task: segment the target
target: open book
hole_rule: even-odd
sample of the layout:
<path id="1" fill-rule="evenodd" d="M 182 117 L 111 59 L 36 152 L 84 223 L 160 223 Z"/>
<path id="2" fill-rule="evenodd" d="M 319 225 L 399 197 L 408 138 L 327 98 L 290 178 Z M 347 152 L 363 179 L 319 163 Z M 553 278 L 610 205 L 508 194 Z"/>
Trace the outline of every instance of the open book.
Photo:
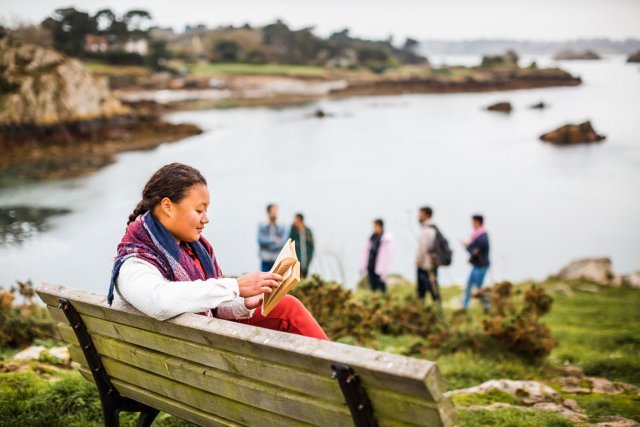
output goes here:
<path id="1" fill-rule="evenodd" d="M 300 280 L 300 264 L 297 258 L 295 250 L 295 243 L 289 238 L 278 256 L 270 272 L 281 275 L 284 279 L 280 286 L 271 293 L 265 294 L 262 306 L 262 315 L 266 316 L 280 301 Z"/>

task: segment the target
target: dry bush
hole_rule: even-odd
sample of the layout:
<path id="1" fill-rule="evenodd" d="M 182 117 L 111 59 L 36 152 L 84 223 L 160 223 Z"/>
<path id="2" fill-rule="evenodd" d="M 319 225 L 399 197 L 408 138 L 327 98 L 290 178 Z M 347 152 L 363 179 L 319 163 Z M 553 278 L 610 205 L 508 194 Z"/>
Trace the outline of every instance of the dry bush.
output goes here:
<path id="1" fill-rule="evenodd" d="M 34 291 L 31 281 L 18 282 L 18 288 L 12 288 L 7 291 L 0 287 L 0 347 L 10 347 L 17 348 L 30 345 L 34 339 L 60 340 L 55 323 L 45 308 L 33 302 Z M 15 304 L 17 293 L 25 301 L 21 304 Z"/>
<path id="2" fill-rule="evenodd" d="M 522 356 L 534 359 L 547 356 L 558 343 L 553 339 L 550 328 L 539 321 L 539 318 L 550 310 L 553 299 L 540 288 L 534 285 L 525 291 L 523 295 L 515 291 L 513 285 L 507 281 L 494 285 L 489 291 L 491 305 L 489 317 L 483 323 L 486 334 L 501 343 L 508 349 Z"/>

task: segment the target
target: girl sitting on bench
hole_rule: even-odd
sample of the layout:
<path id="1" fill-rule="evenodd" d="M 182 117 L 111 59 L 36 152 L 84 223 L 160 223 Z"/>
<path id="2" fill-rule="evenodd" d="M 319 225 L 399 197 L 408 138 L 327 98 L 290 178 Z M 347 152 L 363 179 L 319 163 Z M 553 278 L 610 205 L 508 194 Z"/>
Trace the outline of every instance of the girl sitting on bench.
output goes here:
<path id="1" fill-rule="evenodd" d="M 142 199 L 129 217 L 127 228 L 117 249 L 108 296 L 109 305 L 115 300 L 118 305 L 128 303 L 146 315 L 163 321 L 188 311 L 247 324 L 327 340 L 327 336 L 314 318 L 298 299 L 287 294 L 266 317 L 261 314 L 262 293 L 271 293 L 282 282 L 282 277 L 272 273 L 253 272 L 235 278 L 223 278 L 211 245 L 201 234 L 209 220 L 207 214 L 210 198 L 205 178 L 195 168 L 179 163 L 173 163 L 160 168 L 149 180 L 142 191 Z"/>

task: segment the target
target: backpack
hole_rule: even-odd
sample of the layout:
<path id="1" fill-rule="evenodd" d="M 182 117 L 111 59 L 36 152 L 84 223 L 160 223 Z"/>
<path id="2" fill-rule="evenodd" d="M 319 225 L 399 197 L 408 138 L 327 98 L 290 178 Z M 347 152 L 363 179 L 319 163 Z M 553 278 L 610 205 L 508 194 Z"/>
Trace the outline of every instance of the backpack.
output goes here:
<path id="1" fill-rule="evenodd" d="M 451 264 L 452 260 L 452 250 L 450 249 L 448 241 L 440 231 L 435 225 L 429 225 L 436 231 L 436 235 L 433 248 L 427 252 L 431 255 L 436 266 L 447 266 Z"/>

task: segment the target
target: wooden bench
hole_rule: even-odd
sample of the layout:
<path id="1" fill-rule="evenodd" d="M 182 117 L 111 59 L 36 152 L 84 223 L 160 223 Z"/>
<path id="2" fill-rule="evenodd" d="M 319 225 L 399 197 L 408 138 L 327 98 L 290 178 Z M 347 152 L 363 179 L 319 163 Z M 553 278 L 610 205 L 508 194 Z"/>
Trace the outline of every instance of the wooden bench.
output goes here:
<path id="1" fill-rule="evenodd" d="M 404 426 L 409 425 L 450 426 L 455 424 L 455 412 L 449 399 L 444 396 L 445 384 L 437 366 L 431 362 L 333 342 L 324 341 L 192 314 L 184 314 L 167 321 L 157 321 L 133 309 L 109 308 L 104 296 L 53 285 L 42 285 L 36 290 L 58 324 L 61 335 L 69 345 L 73 360 L 80 364 L 83 376 L 97 384 L 102 403 L 105 425 L 117 425 L 120 411 L 141 412 L 137 425 L 151 425 L 159 410 L 199 425 L 287 426 L 292 425 L 346 426 Z"/>

